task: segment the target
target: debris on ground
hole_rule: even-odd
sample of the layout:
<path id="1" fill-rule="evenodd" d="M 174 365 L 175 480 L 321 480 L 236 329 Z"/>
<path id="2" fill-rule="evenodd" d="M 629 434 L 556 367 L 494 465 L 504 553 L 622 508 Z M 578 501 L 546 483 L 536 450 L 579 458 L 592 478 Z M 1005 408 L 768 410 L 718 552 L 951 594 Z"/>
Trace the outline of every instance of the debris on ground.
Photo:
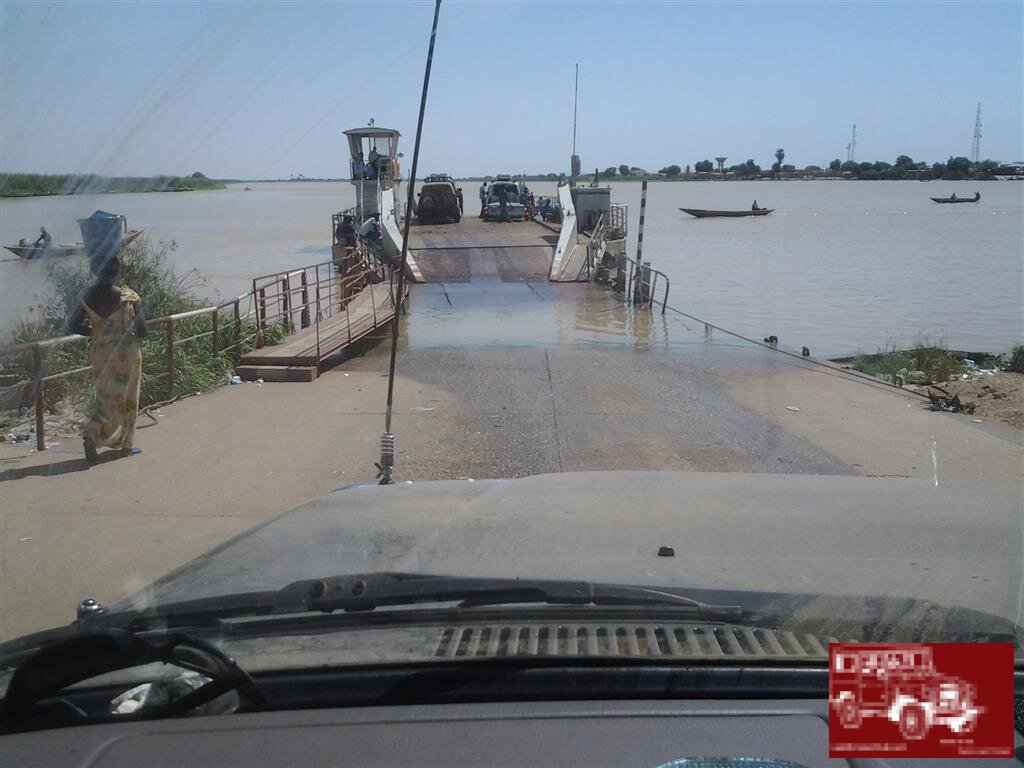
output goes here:
<path id="1" fill-rule="evenodd" d="M 956 413 L 964 413 L 973 414 L 975 410 L 975 404 L 972 402 L 962 402 L 958 394 L 952 394 L 942 387 L 937 385 L 933 385 L 927 388 L 926 393 L 930 401 L 929 409 L 935 411 L 944 411 Z"/>
<path id="2" fill-rule="evenodd" d="M 943 384 L 942 389 L 950 396 L 957 396 L 962 403 L 968 401 L 974 404 L 974 415 L 990 422 L 999 421 L 1024 430 L 1024 375 L 1001 370 L 987 375 L 983 370 L 980 376 L 957 379 Z"/>
<path id="3" fill-rule="evenodd" d="M 70 404 L 63 402 L 60 413 L 47 413 L 44 422 L 44 436 L 46 448 L 50 448 L 68 440 L 80 438 L 86 419 L 85 406 Z M 34 448 L 36 443 L 36 423 L 34 410 L 28 408 L 21 415 L 5 414 L 3 422 L 4 426 L 0 434 L 0 442 L 19 445 L 25 445 Z"/>

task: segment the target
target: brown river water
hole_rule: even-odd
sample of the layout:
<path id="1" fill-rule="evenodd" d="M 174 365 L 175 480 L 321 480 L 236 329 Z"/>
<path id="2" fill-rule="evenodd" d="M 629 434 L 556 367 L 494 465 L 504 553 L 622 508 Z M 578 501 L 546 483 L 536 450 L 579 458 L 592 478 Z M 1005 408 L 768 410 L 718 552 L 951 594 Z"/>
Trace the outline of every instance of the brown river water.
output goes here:
<path id="1" fill-rule="evenodd" d="M 891 182 L 793 181 L 789 182 L 651 183 L 648 197 L 643 257 L 672 278 L 670 304 L 718 325 L 757 338 L 774 334 L 788 347 L 810 346 L 817 356 L 875 351 L 891 342 L 908 346 L 922 336 L 970 351 L 1002 351 L 1024 340 L 1024 184 L 1015 182 Z M 352 185 L 340 183 L 253 183 L 207 192 L 64 196 L 0 200 L 0 239 L 5 244 L 33 238 L 44 224 L 58 243 L 80 240 L 75 220 L 100 209 L 125 215 L 131 228 L 144 228 L 152 239 L 176 242 L 173 260 L 176 271 L 200 270 L 210 297 L 228 298 L 241 294 L 253 276 L 329 259 L 330 215 L 355 203 Z M 46 264 L 20 260 L 5 252 L 0 268 L 0 336 L 8 338 L 17 320 L 31 316 L 30 307 L 48 299 Z M 766 218 L 694 219 L 677 210 L 681 207 L 748 209 L 753 200 L 776 211 Z M 462 337 L 472 343 L 503 339 L 511 313 L 483 313 Z M 629 204 L 631 253 L 635 253 L 640 197 L 639 183 L 613 183 L 613 201 Z M 936 205 L 929 196 L 969 196 L 977 189 L 983 194 L 980 204 Z M 578 318 L 555 329 L 555 338 L 569 342 L 581 324 Z M 477 182 L 464 182 L 468 209 L 476 197 Z M 554 193 L 553 183 L 532 185 L 539 194 Z M 621 332 L 633 334 L 622 320 Z"/>

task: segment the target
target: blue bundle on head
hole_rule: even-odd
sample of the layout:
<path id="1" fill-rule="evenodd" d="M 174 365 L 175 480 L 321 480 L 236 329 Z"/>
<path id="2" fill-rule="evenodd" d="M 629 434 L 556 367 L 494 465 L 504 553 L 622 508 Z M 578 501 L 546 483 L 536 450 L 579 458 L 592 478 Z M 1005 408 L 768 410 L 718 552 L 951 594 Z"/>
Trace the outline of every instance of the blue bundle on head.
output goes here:
<path id="1" fill-rule="evenodd" d="M 90 269 L 95 275 L 100 276 L 113 264 L 120 254 L 121 246 L 121 235 L 125 220 L 122 216 L 101 211 L 97 211 L 89 217 L 78 220 L 84 245 L 90 261 Z"/>

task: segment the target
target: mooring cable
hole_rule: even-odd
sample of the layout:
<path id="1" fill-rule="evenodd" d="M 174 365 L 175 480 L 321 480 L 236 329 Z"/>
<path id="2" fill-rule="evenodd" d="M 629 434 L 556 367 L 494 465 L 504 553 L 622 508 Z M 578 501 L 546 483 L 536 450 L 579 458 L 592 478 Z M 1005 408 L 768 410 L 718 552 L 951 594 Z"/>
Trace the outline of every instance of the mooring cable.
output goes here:
<path id="1" fill-rule="evenodd" d="M 927 394 L 907 389 L 901 386 L 853 369 L 846 369 L 837 367 L 826 362 L 780 349 L 775 345 L 751 338 L 709 322 L 678 309 L 663 302 L 659 302 L 668 310 L 717 331 L 780 354 L 789 356 L 806 363 L 820 366 L 833 374 L 838 374 L 861 382 L 894 389 L 907 394 L 915 395 L 924 400 L 931 401 Z"/>
<path id="2" fill-rule="evenodd" d="M 385 430 L 381 437 L 380 460 L 376 467 L 378 471 L 377 476 L 381 485 L 391 484 L 395 457 L 395 437 L 391 430 L 393 407 L 393 400 L 400 317 L 400 309 L 403 298 L 410 226 L 414 202 L 414 192 L 425 112 L 440 9 L 442 0 L 435 0 L 435 8 L 424 74 L 418 119 L 404 221 L 401 253 L 398 266 L 399 273 L 395 298 L 395 314 L 392 321 L 387 397 L 385 416 Z"/>

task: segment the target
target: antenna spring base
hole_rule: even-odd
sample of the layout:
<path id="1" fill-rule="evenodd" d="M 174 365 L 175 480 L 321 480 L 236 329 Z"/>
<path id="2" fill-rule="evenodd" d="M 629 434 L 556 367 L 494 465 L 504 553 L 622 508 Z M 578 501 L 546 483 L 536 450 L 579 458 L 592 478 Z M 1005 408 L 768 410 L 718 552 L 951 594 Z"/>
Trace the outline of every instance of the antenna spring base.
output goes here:
<path id="1" fill-rule="evenodd" d="M 380 462 L 374 465 L 378 471 L 377 476 L 380 485 L 393 484 L 392 473 L 394 467 L 395 453 L 395 434 L 388 432 L 382 434 L 380 442 Z"/>

